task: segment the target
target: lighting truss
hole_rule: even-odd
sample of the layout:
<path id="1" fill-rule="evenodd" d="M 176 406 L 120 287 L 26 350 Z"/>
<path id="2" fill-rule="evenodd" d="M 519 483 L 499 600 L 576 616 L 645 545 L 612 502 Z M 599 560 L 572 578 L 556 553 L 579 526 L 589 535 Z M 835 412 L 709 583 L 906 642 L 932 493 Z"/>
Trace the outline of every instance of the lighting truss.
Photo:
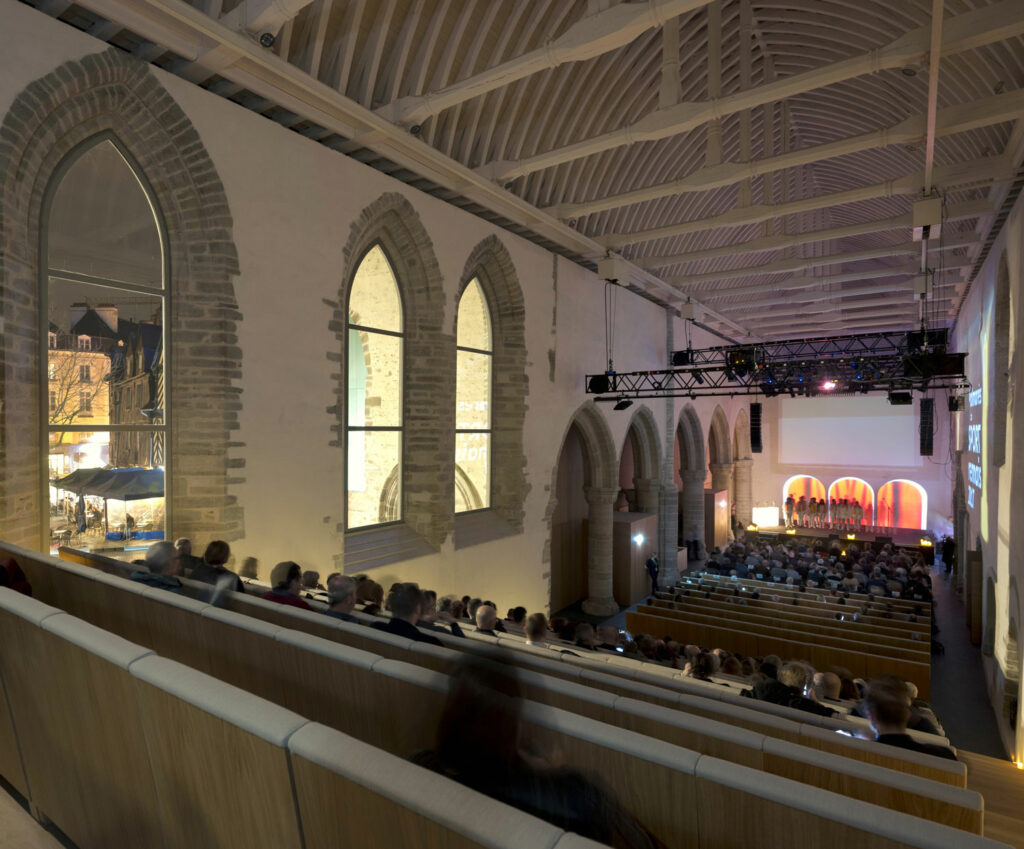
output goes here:
<path id="1" fill-rule="evenodd" d="M 679 366 L 663 370 L 586 375 L 586 392 L 599 401 L 620 401 L 631 399 L 725 395 L 806 396 L 920 390 L 938 388 L 964 389 L 968 385 L 964 373 L 965 354 L 946 353 L 946 330 L 932 331 L 872 333 L 725 346 L 673 352 L 672 361 Z"/>

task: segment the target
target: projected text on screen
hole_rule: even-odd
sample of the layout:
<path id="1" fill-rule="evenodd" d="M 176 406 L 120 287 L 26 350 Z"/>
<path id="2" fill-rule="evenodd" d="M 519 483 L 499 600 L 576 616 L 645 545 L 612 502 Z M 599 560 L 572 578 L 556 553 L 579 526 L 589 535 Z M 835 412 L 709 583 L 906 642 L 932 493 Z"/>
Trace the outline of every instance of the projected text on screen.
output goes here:
<path id="1" fill-rule="evenodd" d="M 983 474 L 981 462 L 982 445 L 981 440 L 981 414 L 977 408 L 983 403 L 983 389 L 979 387 L 970 392 L 968 398 L 967 461 L 968 480 L 969 484 L 967 488 L 967 503 L 970 508 L 975 507 L 975 492 L 983 487 Z"/>

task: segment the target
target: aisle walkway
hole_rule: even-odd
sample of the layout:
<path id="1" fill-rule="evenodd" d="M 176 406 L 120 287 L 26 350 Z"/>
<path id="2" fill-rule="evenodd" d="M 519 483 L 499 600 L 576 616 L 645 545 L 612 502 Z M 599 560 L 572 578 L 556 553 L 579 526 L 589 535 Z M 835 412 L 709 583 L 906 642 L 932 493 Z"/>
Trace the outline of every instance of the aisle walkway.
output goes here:
<path id="1" fill-rule="evenodd" d="M 61 844 L 41 827 L 4 789 L 0 786 L 0 845 L 6 849 L 62 849 Z"/>
<path id="2" fill-rule="evenodd" d="M 940 632 L 936 637 L 945 646 L 945 654 L 932 656 L 930 701 L 950 740 L 956 747 L 1003 760 L 1007 759 L 996 724 L 996 719 L 986 690 L 980 649 L 971 644 L 965 618 L 965 610 L 940 565 L 932 569 L 934 613 Z"/>

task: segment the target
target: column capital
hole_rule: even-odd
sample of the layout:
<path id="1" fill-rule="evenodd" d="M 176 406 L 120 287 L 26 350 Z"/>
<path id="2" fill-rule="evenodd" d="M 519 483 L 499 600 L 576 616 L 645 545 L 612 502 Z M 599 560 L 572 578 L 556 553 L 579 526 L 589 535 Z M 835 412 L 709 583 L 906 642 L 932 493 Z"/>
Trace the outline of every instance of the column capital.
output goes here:
<path id="1" fill-rule="evenodd" d="M 733 463 L 710 463 L 708 467 L 712 474 L 718 474 L 731 472 Z"/>
<path id="2" fill-rule="evenodd" d="M 706 478 L 706 471 L 702 469 L 698 470 L 680 470 L 680 476 L 684 483 L 688 483 L 692 484 L 697 483 L 702 483 Z"/>
<path id="3" fill-rule="evenodd" d="M 753 462 L 752 458 L 745 458 L 737 459 L 733 461 L 733 465 L 739 468 L 749 468 Z"/>
<path id="4" fill-rule="evenodd" d="M 617 499 L 620 491 L 619 487 L 609 487 L 587 486 L 584 490 L 585 499 L 589 505 L 613 505 Z"/>

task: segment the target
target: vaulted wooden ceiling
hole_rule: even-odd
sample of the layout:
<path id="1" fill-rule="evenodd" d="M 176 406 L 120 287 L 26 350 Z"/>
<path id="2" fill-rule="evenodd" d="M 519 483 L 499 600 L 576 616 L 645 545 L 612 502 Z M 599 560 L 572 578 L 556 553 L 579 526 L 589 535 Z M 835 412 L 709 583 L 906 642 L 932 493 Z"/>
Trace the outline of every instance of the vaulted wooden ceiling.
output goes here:
<path id="1" fill-rule="evenodd" d="M 935 192 L 943 198 L 942 235 L 925 243 L 935 285 L 923 308 L 930 324 L 950 324 L 999 227 L 1001 209 L 1021 190 L 1024 149 L 1024 0 L 652 0 L 618 3 L 606 0 L 198 0 L 33 0 L 31 4 L 314 139 L 589 265 L 611 251 L 631 261 L 630 286 L 670 306 L 699 301 L 698 317 L 728 336 L 769 338 L 913 327 L 922 309 L 912 290 L 922 264 L 922 242 L 911 239 L 913 201 Z"/>

